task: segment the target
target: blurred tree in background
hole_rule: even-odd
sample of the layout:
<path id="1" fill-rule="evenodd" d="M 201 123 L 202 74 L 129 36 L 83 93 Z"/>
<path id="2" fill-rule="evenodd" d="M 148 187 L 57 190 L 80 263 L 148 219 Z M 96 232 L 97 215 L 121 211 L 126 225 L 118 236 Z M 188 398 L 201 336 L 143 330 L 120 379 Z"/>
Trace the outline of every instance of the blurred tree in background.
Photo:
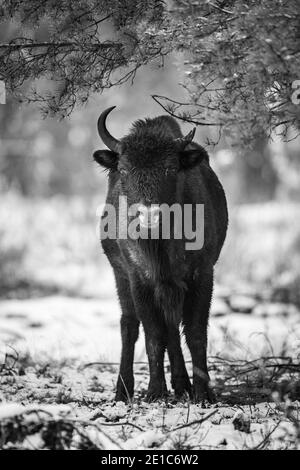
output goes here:
<path id="1" fill-rule="evenodd" d="M 296 0 L 215 0 L 177 0 L 165 2 L 161 0 L 113 0 L 109 2 L 96 0 L 77 1 L 65 0 L 6 0 L 0 2 L 0 78 L 6 83 L 8 103 L 0 108 L 0 130 L 4 138 L 0 150 L 2 188 L 16 187 L 25 195 L 50 195 L 58 191 L 65 194 L 93 191 L 92 172 L 87 172 L 82 153 L 91 154 L 93 141 L 89 128 L 93 128 L 97 118 L 96 108 L 92 100 L 81 115 L 77 108 L 71 119 L 59 124 L 53 120 L 42 121 L 35 105 L 39 105 L 45 116 L 68 117 L 77 105 L 85 104 L 89 98 L 105 91 L 103 105 L 113 86 L 114 103 L 125 105 L 120 118 L 129 122 L 139 111 L 143 112 L 142 95 L 155 93 L 154 98 L 166 111 L 186 122 L 197 124 L 200 140 L 208 145 L 218 143 L 218 151 L 236 144 L 228 167 L 228 158 L 215 159 L 231 188 L 232 178 L 227 169 L 234 173 L 236 192 L 232 200 L 240 202 L 266 200 L 276 197 L 278 186 L 283 184 L 295 195 L 294 175 L 299 173 L 299 147 L 292 144 L 270 148 L 270 136 L 278 146 L 278 136 L 293 140 L 299 128 L 300 106 L 292 102 L 293 84 L 298 78 L 300 56 L 299 45 L 300 3 Z M 184 57 L 184 62 L 165 74 L 158 67 L 167 63 L 174 52 Z M 136 95 L 132 101 L 125 82 L 132 83 L 133 78 Z M 174 94 L 174 82 L 182 83 L 180 96 Z M 169 96 L 157 92 L 163 82 Z M 136 86 L 137 77 L 141 77 L 141 84 Z M 147 114 L 151 113 L 152 107 L 147 105 Z M 157 69 L 148 69 L 153 63 Z M 117 85 L 123 85 L 122 93 Z"/>
<path id="2" fill-rule="evenodd" d="M 171 51 L 172 45 L 168 42 L 162 47 L 158 38 L 138 40 L 137 29 L 143 29 L 145 24 L 160 25 L 163 19 L 163 3 L 159 0 L 93 1 L 21 1 L 9 0 L 0 2 L 0 78 L 5 82 L 7 94 L 7 104 L 0 107 L 0 166 L 1 174 L 0 183 L 2 191 L 13 188 L 28 196 L 39 195 L 48 196 L 57 192 L 65 194 L 78 193 L 88 194 L 96 186 L 96 174 L 93 179 L 92 164 L 86 165 L 87 155 L 92 155 L 93 141 L 90 129 L 94 129 L 97 117 L 94 104 L 85 109 L 84 114 L 74 113 L 71 120 L 65 120 L 60 124 L 54 120 L 42 121 L 37 108 L 41 109 L 44 116 L 55 116 L 62 118 L 70 115 L 76 104 L 85 104 L 89 96 L 126 82 L 134 78 L 137 69 L 151 59 L 158 58 L 160 64 L 163 57 Z M 124 98 L 117 92 L 119 102 Z M 160 34 L 165 35 L 163 27 Z"/>

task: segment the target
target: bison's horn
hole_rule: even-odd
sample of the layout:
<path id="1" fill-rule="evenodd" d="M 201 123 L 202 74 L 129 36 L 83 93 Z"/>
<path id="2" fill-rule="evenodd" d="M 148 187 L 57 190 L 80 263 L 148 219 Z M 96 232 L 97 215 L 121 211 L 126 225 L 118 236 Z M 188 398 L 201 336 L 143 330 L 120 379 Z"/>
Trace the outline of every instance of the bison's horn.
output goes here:
<path id="1" fill-rule="evenodd" d="M 189 143 L 191 143 L 194 137 L 196 129 L 196 127 L 195 126 L 186 136 L 179 138 L 175 139 L 175 140 L 179 145 L 181 148 L 185 148 Z"/>
<path id="2" fill-rule="evenodd" d="M 116 153 L 120 153 L 119 152 L 120 141 L 113 137 L 108 131 L 106 127 L 106 119 L 108 115 L 115 107 L 115 106 L 108 108 L 101 113 L 97 123 L 98 131 L 100 137 L 106 146 L 111 150 Z"/>

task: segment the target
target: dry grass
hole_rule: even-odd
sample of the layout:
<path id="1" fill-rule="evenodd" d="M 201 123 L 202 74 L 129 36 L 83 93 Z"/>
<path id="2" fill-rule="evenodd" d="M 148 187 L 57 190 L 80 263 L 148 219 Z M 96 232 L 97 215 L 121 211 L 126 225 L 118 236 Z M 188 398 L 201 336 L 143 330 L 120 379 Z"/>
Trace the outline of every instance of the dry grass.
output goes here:
<path id="1" fill-rule="evenodd" d="M 144 363 L 135 364 L 138 380 L 137 392 L 133 401 L 127 406 L 113 401 L 113 390 L 117 372 L 117 364 L 104 362 L 77 366 L 69 362 L 57 363 L 34 363 L 29 356 L 20 357 L 12 350 L 7 356 L 0 372 L 2 403 L 0 407 L 0 448 L 7 449 L 115 449 L 148 448 L 173 449 L 232 448 L 235 444 L 236 448 L 278 449 L 296 449 L 300 444 L 300 410 L 299 361 L 289 357 L 266 357 L 248 361 L 234 361 L 219 357 L 209 358 L 210 370 L 217 396 L 217 404 L 193 405 L 187 398 L 177 403 L 171 397 L 159 403 L 147 404 L 144 401 L 149 371 Z"/>

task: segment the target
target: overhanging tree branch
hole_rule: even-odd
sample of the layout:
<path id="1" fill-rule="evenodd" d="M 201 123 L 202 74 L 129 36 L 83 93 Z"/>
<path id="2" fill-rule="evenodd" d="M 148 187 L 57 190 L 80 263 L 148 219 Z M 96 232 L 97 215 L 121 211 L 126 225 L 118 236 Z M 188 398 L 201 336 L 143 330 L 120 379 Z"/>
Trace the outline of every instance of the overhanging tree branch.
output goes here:
<path id="1" fill-rule="evenodd" d="M 51 42 L 41 42 L 39 43 L 26 43 L 20 44 L 8 43 L 4 43 L 0 44 L 0 49 L 5 49 L 18 50 L 22 49 L 47 48 L 52 48 L 77 47 L 82 48 L 83 46 L 76 42 L 63 42 L 59 43 Z M 87 47 L 91 49 L 102 49 L 117 48 L 121 48 L 123 44 L 119 43 L 108 42 L 106 43 L 93 43 L 88 45 L 84 45 L 85 49 Z"/>
<path id="2" fill-rule="evenodd" d="M 201 126 L 224 131 L 234 139 L 248 144 L 261 134 L 270 135 L 278 129 L 286 139 L 290 130 L 300 128 L 300 106 L 294 103 L 291 98 L 293 92 L 292 83 L 299 78 L 300 60 L 298 40 L 300 16 L 299 0 L 261 0 L 246 2 L 242 0 L 211 0 L 207 2 L 195 2 L 191 0 L 174 0 L 169 10 L 163 0 L 126 0 L 125 4 L 119 0 L 87 0 L 74 5 L 68 0 L 31 0 L 30 5 L 24 0 L 0 0 L 0 7 L 3 19 L 10 20 L 12 16 L 19 24 L 15 37 L 26 27 L 26 37 L 8 38 L 0 44 L 0 77 L 6 81 L 7 90 L 18 98 L 41 103 L 53 114 L 68 115 L 77 103 L 85 103 L 91 93 L 98 92 L 134 78 L 139 67 L 152 61 L 164 58 L 168 54 L 177 50 L 186 54 L 184 92 L 187 98 L 177 101 L 154 93 L 153 98 L 165 111 L 182 120 Z M 47 94 L 38 92 L 23 96 L 22 87 L 25 82 L 46 77 L 56 83 L 56 88 Z M 107 20 L 105 34 L 102 25 Z"/>

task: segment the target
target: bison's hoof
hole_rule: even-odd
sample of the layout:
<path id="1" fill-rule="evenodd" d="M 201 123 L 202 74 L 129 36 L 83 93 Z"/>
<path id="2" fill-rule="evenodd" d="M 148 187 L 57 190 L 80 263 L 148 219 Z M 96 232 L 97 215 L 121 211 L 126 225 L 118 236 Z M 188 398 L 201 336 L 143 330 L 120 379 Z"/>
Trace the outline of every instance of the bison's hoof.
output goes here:
<path id="1" fill-rule="evenodd" d="M 122 401 L 126 403 L 131 401 L 134 392 L 133 389 L 133 385 L 131 384 L 126 386 L 126 385 L 123 381 L 119 379 L 117 383 L 116 395 L 115 396 L 115 401 Z"/>
<path id="2" fill-rule="evenodd" d="M 167 386 L 159 386 L 155 387 L 149 387 L 146 397 L 146 401 L 149 402 L 158 401 L 156 400 L 165 399 L 168 395 L 168 391 L 166 387 Z"/>
<path id="3" fill-rule="evenodd" d="M 192 394 L 192 398 L 194 403 L 203 403 L 207 402 L 210 403 L 214 403 L 216 400 L 215 394 L 208 384 L 202 384 L 200 385 L 198 384 L 193 386 Z"/>
<path id="4" fill-rule="evenodd" d="M 126 394 L 125 392 L 117 391 L 115 396 L 115 400 L 116 402 L 121 401 L 125 402 L 123 403 L 127 403 L 131 400 L 131 396 Z"/>
<path id="5" fill-rule="evenodd" d="M 175 385 L 174 383 L 175 398 L 179 400 L 184 396 L 187 395 L 190 397 L 192 396 L 192 389 L 191 384 L 188 378 L 186 379 L 177 381 Z"/>

